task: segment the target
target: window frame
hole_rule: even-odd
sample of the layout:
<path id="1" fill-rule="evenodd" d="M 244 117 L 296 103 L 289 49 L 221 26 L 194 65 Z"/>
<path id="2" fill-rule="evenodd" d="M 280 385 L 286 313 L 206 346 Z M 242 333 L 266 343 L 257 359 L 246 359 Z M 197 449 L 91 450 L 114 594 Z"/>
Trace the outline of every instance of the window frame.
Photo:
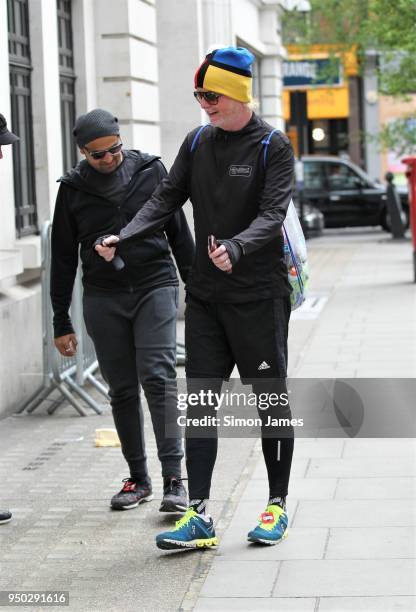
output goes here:
<path id="1" fill-rule="evenodd" d="M 28 235 L 38 234 L 38 224 L 36 194 L 33 126 L 31 76 L 32 70 L 30 48 L 30 29 L 28 0 L 7 0 L 10 93 L 11 109 L 11 129 L 21 138 L 13 146 L 13 168 L 15 203 L 15 219 L 16 233 L 18 238 Z"/>

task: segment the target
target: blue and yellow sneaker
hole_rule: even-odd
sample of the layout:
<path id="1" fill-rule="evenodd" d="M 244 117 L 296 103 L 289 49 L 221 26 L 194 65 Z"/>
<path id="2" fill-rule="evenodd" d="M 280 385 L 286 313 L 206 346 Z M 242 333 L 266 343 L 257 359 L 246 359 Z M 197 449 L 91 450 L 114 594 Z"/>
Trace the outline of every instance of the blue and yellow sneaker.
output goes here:
<path id="1" fill-rule="evenodd" d="M 181 519 L 177 521 L 175 527 L 172 531 L 168 531 L 161 533 L 156 536 L 156 545 L 160 548 L 166 550 L 186 548 L 209 548 L 218 544 L 218 540 L 215 534 L 212 518 L 208 517 L 204 518 L 198 514 L 190 507 Z"/>
<path id="2" fill-rule="evenodd" d="M 253 530 L 248 533 L 248 541 L 269 545 L 274 545 L 279 543 L 288 536 L 288 531 L 287 527 L 288 523 L 288 517 L 285 511 L 278 505 L 271 504 L 267 506 L 266 510 L 261 515 L 259 525 Z"/>

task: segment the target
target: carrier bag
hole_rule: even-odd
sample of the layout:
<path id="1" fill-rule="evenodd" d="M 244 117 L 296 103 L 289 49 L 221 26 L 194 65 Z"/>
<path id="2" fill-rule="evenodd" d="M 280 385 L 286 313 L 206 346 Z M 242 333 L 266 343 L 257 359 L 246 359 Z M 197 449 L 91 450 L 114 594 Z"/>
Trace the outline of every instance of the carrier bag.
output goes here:
<path id="1" fill-rule="evenodd" d="M 288 208 L 286 217 L 282 227 L 282 232 L 284 240 L 284 255 L 288 273 L 288 279 L 292 289 L 291 298 L 291 302 L 292 310 L 299 308 L 305 300 L 306 292 L 309 276 L 306 242 L 299 220 L 293 200 L 291 200 Z"/>

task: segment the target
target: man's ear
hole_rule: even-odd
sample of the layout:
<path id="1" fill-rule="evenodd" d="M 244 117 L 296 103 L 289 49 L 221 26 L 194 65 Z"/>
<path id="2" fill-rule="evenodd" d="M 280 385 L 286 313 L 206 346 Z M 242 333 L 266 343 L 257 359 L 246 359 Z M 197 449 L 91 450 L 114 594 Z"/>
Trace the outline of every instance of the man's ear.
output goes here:
<path id="1" fill-rule="evenodd" d="M 85 157 L 85 149 L 81 147 L 79 147 L 79 149 L 82 155 L 83 154 Z"/>

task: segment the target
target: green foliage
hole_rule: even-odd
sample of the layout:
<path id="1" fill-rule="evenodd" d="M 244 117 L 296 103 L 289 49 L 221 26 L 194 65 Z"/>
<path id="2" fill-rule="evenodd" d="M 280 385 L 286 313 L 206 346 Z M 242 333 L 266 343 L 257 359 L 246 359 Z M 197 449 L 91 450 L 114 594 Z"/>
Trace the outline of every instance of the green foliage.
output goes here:
<path id="1" fill-rule="evenodd" d="M 398 157 L 406 155 L 416 155 L 416 117 L 408 116 L 394 120 L 383 126 L 377 140 L 382 149 L 389 149 L 395 151 Z"/>

